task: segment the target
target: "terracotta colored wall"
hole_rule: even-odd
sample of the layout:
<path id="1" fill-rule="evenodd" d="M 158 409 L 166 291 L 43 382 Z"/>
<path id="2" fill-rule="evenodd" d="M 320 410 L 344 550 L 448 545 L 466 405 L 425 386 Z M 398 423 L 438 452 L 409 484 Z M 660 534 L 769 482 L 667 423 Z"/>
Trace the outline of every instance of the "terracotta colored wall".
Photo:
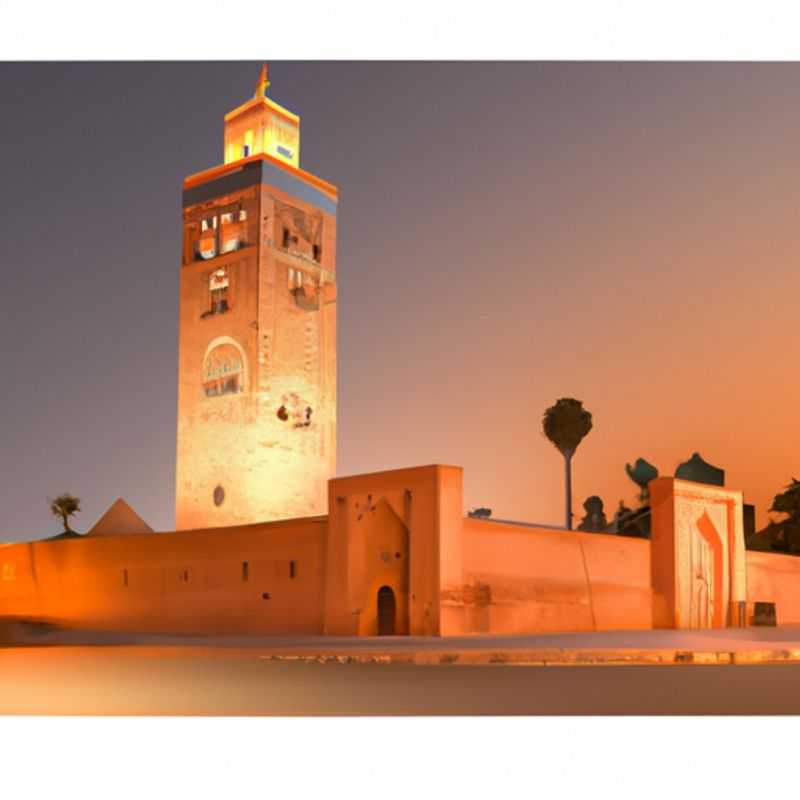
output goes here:
<path id="1" fill-rule="evenodd" d="M 747 622 L 751 624 L 755 601 L 776 603 L 777 624 L 800 624 L 800 557 L 786 555 L 775 553 L 747 551 L 746 555 L 747 571 Z"/>
<path id="2" fill-rule="evenodd" d="M 437 504 L 439 540 L 438 557 L 438 582 L 440 603 L 439 614 L 439 631 L 441 635 L 457 635 L 465 631 L 465 617 L 464 610 L 447 602 L 448 596 L 460 589 L 463 584 L 464 555 L 463 551 L 464 537 L 463 514 L 463 470 L 458 467 L 440 467 L 440 479 L 437 485 Z"/>
<path id="3" fill-rule="evenodd" d="M 231 634 L 242 633 L 322 633 L 323 616 L 323 566 L 326 518 L 201 531 L 91 538 L 14 545 L 0 549 L 0 615 L 19 615 L 46 618 L 70 626 L 152 632 Z M 247 581 L 242 578 L 244 561 L 248 563 Z M 290 577 L 290 562 L 295 561 L 295 578 Z"/>
<path id="4" fill-rule="evenodd" d="M 616 536 L 523 527 L 466 518 L 464 522 L 463 556 L 464 592 L 460 600 L 464 607 L 464 632 L 469 633 L 513 633 L 559 631 L 579 631 L 651 628 L 650 545 L 648 541 Z"/>
<path id="5" fill-rule="evenodd" d="M 462 518 L 461 468 L 434 465 L 331 480 L 329 487 L 331 516 L 219 529 L 38 543 L 0 548 L 0 613 L 47 617 L 72 625 L 154 631 L 226 633 L 323 633 L 343 635 L 369 635 L 377 632 L 377 590 L 388 585 L 397 597 L 397 632 L 419 635 L 456 635 L 462 633 L 512 633 L 649 627 L 651 614 L 649 542 L 613 536 L 528 528 Z M 289 578 L 289 560 L 297 562 L 297 578 Z M 242 561 L 248 561 L 249 581 L 242 581 Z"/>
<path id="6" fill-rule="evenodd" d="M 0 615 L 46 618 L 71 626 L 173 633 L 273 633 L 373 635 L 377 632 L 377 591 L 389 585 L 397 597 L 397 634 L 525 633 L 650 628 L 652 624 L 651 542 L 609 535 L 525 527 L 462 517 L 460 468 L 434 465 L 335 479 L 329 483 L 330 516 L 162 534 L 133 534 L 0 546 Z M 755 601 L 775 601 L 780 624 L 800 624 L 800 558 L 768 553 L 746 553 L 749 617 Z"/>
<path id="7" fill-rule="evenodd" d="M 746 576 L 742 493 L 715 486 L 660 476 L 649 483 L 652 512 L 652 573 L 654 626 L 661 628 L 697 628 L 724 627 L 737 624 L 739 603 L 745 600 Z"/>
<path id="8" fill-rule="evenodd" d="M 33 562 L 33 544 L 2 544 L 0 548 L 0 616 L 40 616 L 40 604 L 35 578 L 35 570 Z"/>
<path id="9" fill-rule="evenodd" d="M 401 599 L 398 609 L 407 609 L 407 619 L 402 619 L 398 626 L 413 635 L 436 635 L 457 632 L 461 628 L 453 621 L 454 609 L 442 605 L 442 596 L 447 590 L 446 584 L 458 579 L 460 572 L 460 535 L 462 470 L 457 467 L 433 465 L 333 479 L 329 484 L 330 526 L 327 557 L 326 633 L 340 635 L 353 635 L 374 630 L 377 611 L 376 589 L 385 582 Z M 392 547 L 397 547 L 402 557 L 394 558 Z M 455 618 L 462 611 L 455 608 Z"/>

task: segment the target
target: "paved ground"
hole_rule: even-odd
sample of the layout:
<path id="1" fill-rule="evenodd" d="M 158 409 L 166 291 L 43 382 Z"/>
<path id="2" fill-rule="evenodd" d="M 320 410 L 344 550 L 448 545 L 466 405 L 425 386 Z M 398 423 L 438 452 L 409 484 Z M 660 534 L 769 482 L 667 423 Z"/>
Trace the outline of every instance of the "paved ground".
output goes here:
<path id="1" fill-rule="evenodd" d="M 708 663 L 728 663 L 739 658 L 741 663 L 772 661 L 800 661 L 800 626 L 732 628 L 711 630 L 653 630 L 539 634 L 535 635 L 488 635 L 453 637 L 217 636 L 180 636 L 102 631 L 69 630 L 14 624 L 5 626 L 5 637 L 0 634 L 0 644 L 54 646 L 127 646 L 208 648 L 230 652 L 240 650 L 278 658 L 301 657 L 324 657 L 371 661 L 375 658 L 396 663 L 439 664 L 539 663 L 669 663 L 693 660 Z"/>
<path id="2" fill-rule="evenodd" d="M 7 714 L 284 715 L 605 714 L 800 714 L 800 664 L 725 665 L 527 666 L 490 665 L 480 666 L 320 662 L 265 660 L 258 651 L 196 648 L 90 646 L 86 647 L 11 648 L 0 651 L 0 712 Z"/>
<path id="3" fill-rule="evenodd" d="M 0 714 L 339 715 L 390 714 L 432 715 L 449 714 L 800 714 L 800 628 L 776 628 L 704 632 L 654 631 L 514 637 L 340 639 L 286 637 L 194 639 L 80 632 L 35 634 L 37 645 L 0 648 Z"/>

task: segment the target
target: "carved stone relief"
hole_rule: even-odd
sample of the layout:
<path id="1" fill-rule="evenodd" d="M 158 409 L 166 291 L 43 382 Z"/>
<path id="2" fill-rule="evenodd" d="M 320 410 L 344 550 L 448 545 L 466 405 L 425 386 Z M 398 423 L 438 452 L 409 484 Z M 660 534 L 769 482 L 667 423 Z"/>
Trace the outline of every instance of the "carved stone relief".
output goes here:
<path id="1" fill-rule="evenodd" d="M 659 613 L 658 625 L 669 625 L 681 628 L 700 628 L 723 627 L 733 623 L 732 607 L 746 598 L 744 571 L 745 565 L 741 493 L 665 478 L 653 480 L 651 487 L 657 500 L 653 507 L 652 573 L 654 592 L 665 605 Z"/>

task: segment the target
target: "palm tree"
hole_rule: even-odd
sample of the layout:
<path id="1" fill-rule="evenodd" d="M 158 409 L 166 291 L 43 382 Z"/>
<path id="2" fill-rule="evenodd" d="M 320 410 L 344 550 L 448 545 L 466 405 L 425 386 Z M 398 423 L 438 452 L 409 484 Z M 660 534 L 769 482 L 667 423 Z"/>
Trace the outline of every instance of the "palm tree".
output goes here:
<path id="1" fill-rule="evenodd" d="M 592 429 L 592 414 L 583 408 L 582 402 L 572 398 L 562 398 L 557 400 L 556 404 L 545 411 L 543 419 L 543 430 L 545 435 L 561 453 L 565 461 L 566 507 L 566 528 L 572 531 L 572 509 L 571 460 L 578 446 L 583 439 Z"/>
<path id="2" fill-rule="evenodd" d="M 69 517 L 80 511 L 80 498 L 67 493 L 63 493 L 54 499 L 49 501 L 51 513 L 56 517 L 61 519 L 66 533 L 74 533 L 69 524 Z"/>

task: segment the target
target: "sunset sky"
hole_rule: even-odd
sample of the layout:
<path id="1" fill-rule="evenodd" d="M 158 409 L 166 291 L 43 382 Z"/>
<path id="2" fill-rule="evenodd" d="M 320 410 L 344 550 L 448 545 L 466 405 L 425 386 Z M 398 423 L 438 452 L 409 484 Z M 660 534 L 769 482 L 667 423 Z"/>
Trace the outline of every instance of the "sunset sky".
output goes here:
<path id="1" fill-rule="evenodd" d="M 774 494 L 799 471 L 800 304 L 800 64 L 273 62 L 270 96 L 302 117 L 301 167 L 338 185 L 339 475 L 437 462 L 464 466 L 465 507 L 489 506 L 494 516 L 559 525 L 563 520 L 563 468 L 560 456 L 541 432 L 541 413 L 560 396 L 579 397 L 594 416 L 594 428 L 573 461 L 575 512 L 579 519 L 586 495 L 599 494 L 610 518 L 620 498 L 632 505 L 637 491 L 623 466 L 642 456 L 668 475 L 695 451 L 726 471 L 726 483 L 756 505 L 760 525 Z M 253 95 L 258 62 L 192 63 L 0 64 L 0 250 L 5 292 L 0 322 L 4 367 L 0 541 L 37 538 L 59 532 L 45 499 L 67 490 L 83 499 L 75 528 L 84 532 L 121 495 L 157 530 L 174 527 L 178 280 L 181 243 L 182 178 L 222 162 L 222 115 Z"/>

